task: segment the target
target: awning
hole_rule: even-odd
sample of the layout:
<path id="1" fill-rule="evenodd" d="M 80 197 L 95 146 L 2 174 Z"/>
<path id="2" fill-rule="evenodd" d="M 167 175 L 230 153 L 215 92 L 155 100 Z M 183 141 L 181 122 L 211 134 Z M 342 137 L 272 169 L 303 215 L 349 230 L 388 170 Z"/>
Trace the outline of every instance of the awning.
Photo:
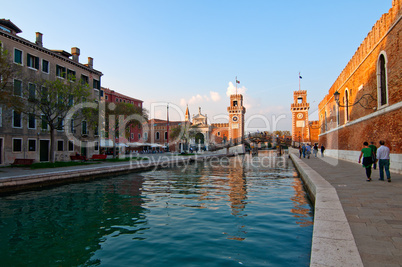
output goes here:
<path id="1" fill-rule="evenodd" d="M 147 145 L 145 143 L 135 142 L 131 142 L 126 144 L 130 147 L 139 147 Z"/>
<path id="2" fill-rule="evenodd" d="M 100 146 L 103 147 L 113 147 L 114 145 L 113 146 L 113 141 L 109 139 L 102 139 L 100 143 Z M 124 143 L 116 143 L 118 142 L 115 143 L 116 147 L 128 147 L 128 145 Z"/>
<path id="3" fill-rule="evenodd" d="M 162 145 L 158 144 L 151 144 L 151 147 L 153 148 L 160 147 L 164 147 Z"/>
<path id="4" fill-rule="evenodd" d="M 124 143 L 116 143 L 116 146 L 121 147 L 128 147 L 128 145 Z"/>
<path id="5" fill-rule="evenodd" d="M 108 139 L 101 139 L 100 146 L 103 147 L 113 147 L 113 141 Z"/>

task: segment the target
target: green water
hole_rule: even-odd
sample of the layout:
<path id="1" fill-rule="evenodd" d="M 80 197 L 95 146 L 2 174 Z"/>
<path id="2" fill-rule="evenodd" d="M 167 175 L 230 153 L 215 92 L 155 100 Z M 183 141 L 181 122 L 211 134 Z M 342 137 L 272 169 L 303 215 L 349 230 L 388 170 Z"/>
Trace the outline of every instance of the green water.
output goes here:
<path id="1" fill-rule="evenodd" d="M 167 169 L 114 177 L 86 183 L 78 183 L 40 191 L 33 191 L 0 198 L 0 266 L 212 266 L 309 266 L 313 224 L 312 209 L 293 166 L 286 158 L 280 159 L 264 154 L 257 158 L 244 157 L 227 159 L 212 163 L 196 163 L 184 169 Z"/>

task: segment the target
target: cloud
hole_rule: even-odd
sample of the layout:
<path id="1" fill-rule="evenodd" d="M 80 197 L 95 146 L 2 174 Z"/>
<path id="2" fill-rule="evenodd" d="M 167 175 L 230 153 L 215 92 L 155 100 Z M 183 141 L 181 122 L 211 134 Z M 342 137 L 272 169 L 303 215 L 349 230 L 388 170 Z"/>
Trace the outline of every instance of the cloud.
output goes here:
<path id="1" fill-rule="evenodd" d="M 230 97 L 230 95 L 236 94 L 236 86 L 231 82 L 229 82 L 228 85 L 226 93 L 227 96 Z M 237 93 L 239 94 L 243 94 L 243 96 L 244 96 L 247 90 L 247 88 L 243 86 L 242 87 L 238 87 L 237 89 Z"/>
<path id="2" fill-rule="evenodd" d="M 195 95 L 197 96 L 193 96 L 189 99 L 188 104 L 190 104 L 190 105 L 203 102 L 204 98 L 204 97 L 199 94 Z"/>
<path id="3" fill-rule="evenodd" d="M 209 101 L 217 102 L 221 100 L 221 97 L 219 93 L 218 92 L 210 91 L 210 95 L 202 95 L 198 94 L 194 96 L 187 100 L 183 98 L 180 99 L 180 105 L 183 106 L 189 105 L 198 104 L 205 102 L 211 102 Z"/>
<path id="4" fill-rule="evenodd" d="M 221 97 L 218 92 L 210 91 L 210 96 L 213 102 L 217 102 L 220 101 Z"/>

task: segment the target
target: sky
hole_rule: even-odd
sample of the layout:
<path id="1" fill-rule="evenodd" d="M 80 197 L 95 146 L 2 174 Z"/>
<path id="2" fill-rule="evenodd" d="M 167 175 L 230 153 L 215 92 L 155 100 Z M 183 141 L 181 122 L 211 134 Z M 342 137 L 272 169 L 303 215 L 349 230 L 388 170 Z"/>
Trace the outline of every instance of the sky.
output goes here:
<path id="1" fill-rule="evenodd" d="M 284 1 L 272 0 L 186 0 L 68 1 L 9 1 L 1 0 L 0 18 L 9 19 L 23 31 L 18 35 L 34 43 L 36 31 L 43 33 L 43 47 L 71 52 L 71 47 L 81 48 L 80 63 L 86 64 L 88 56 L 94 58 L 94 68 L 102 72 L 101 86 L 141 100 L 152 117 L 166 119 L 166 106 L 169 102 L 169 120 L 181 120 L 188 104 L 191 116 L 197 114 L 200 106 L 202 114 L 207 114 L 209 123 L 226 121 L 230 94 L 236 92 L 236 77 L 241 82 L 237 86 L 238 93 L 243 94 L 246 111 L 246 131 L 279 130 L 291 130 L 291 117 L 290 106 L 293 101 L 293 91 L 300 89 L 307 90 L 307 100 L 310 104 L 309 120 L 318 120 L 317 111 L 318 105 L 378 19 L 392 7 L 392 0 L 341 0 L 333 1 L 311 0 L 307 1 L 293 0 Z"/>

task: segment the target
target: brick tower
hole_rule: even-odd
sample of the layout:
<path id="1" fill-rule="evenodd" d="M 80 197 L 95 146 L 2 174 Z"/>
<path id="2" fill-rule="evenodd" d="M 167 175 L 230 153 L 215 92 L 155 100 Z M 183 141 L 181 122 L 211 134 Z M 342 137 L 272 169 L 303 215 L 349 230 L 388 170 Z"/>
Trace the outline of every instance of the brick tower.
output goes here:
<path id="1" fill-rule="evenodd" d="M 294 92 L 294 103 L 291 104 L 292 120 L 292 138 L 293 142 L 309 142 L 309 124 L 308 117 L 309 103 L 307 103 L 307 90 L 299 90 Z"/>
<path id="2" fill-rule="evenodd" d="M 243 105 L 243 96 L 240 94 L 234 94 L 230 96 L 230 105 L 227 109 L 229 114 L 229 140 L 233 142 L 233 143 L 237 143 L 241 142 L 244 136 L 244 115 L 246 111 L 245 107 Z"/>

